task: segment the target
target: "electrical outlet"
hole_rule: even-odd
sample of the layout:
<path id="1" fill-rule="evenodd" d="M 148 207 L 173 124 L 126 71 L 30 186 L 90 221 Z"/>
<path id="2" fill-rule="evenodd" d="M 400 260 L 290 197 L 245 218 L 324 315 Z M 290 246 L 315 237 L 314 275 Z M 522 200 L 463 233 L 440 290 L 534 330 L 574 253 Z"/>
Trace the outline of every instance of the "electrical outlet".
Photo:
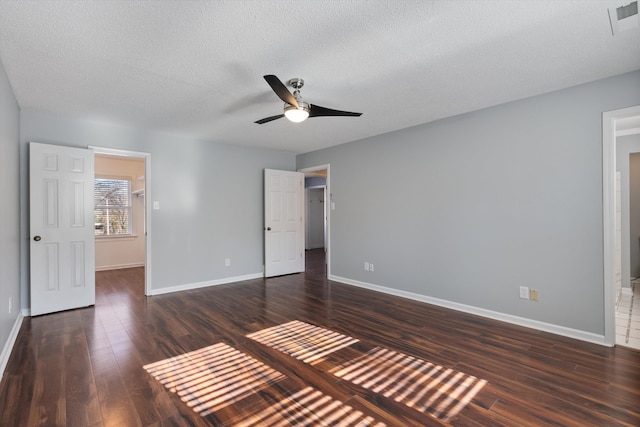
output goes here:
<path id="1" fill-rule="evenodd" d="M 370 266 L 369 271 L 373 272 L 374 270 L 374 264 L 372 263 L 370 263 L 369 268 Z"/>
<path id="2" fill-rule="evenodd" d="M 370 269 L 370 263 L 368 262 L 364 262 L 364 269 L 365 271 L 369 271 Z"/>
<path id="3" fill-rule="evenodd" d="M 530 295 L 529 299 L 533 301 L 539 301 L 539 291 L 534 289 L 531 289 L 530 291 Z"/>
<path id="4" fill-rule="evenodd" d="M 529 299 L 530 297 L 530 295 L 529 288 L 525 286 L 520 286 L 519 291 L 519 295 L 521 299 Z"/>
<path id="5" fill-rule="evenodd" d="M 229 267 L 231 265 L 231 261 L 230 258 L 226 258 L 225 261 L 225 267 Z"/>

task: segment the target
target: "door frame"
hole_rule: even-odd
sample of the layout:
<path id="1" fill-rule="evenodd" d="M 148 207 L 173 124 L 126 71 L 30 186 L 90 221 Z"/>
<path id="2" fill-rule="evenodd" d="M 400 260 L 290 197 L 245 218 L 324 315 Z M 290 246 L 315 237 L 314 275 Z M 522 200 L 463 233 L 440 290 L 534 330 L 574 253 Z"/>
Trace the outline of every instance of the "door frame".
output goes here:
<path id="1" fill-rule="evenodd" d="M 640 116 L 640 105 L 632 107 L 603 112 L 602 119 L 603 201 L 603 246 L 604 288 L 604 344 L 610 346 L 615 346 L 615 231 L 616 224 L 615 215 L 616 151 L 616 120 Z"/>
<path id="2" fill-rule="evenodd" d="M 94 154 L 99 154 L 144 159 L 144 202 L 145 207 L 144 220 L 145 228 L 144 233 L 145 245 L 145 281 L 144 292 L 146 296 L 151 295 L 152 285 L 152 275 L 151 238 L 152 240 L 151 225 L 151 216 L 152 203 L 149 202 L 149 196 L 151 193 L 151 181 L 150 177 L 151 167 L 151 155 L 150 153 L 96 146 L 89 146 L 88 148 L 93 150 Z"/>
<path id="3" fill-rule="evenodd" d="M 325 258 L 327 267 L 327 271 L 326 275 L 328 279 L 331 275 L 331 255 L 330 257 L 331 249 L 331 213 L 333 205 L 333 195 L 331 191 L 330 176 L 330 164 L 324 164 L 305 168 L 298 169 L 298 172 L 312 172 L 322 170 L 326 170 L 326 177 L 325 190 L 326 194 L 325 198 L 326 216 L 326 228 L 325 243 L 326 251 Z M 305 231 L 307 226 L 305 217 Z"/>

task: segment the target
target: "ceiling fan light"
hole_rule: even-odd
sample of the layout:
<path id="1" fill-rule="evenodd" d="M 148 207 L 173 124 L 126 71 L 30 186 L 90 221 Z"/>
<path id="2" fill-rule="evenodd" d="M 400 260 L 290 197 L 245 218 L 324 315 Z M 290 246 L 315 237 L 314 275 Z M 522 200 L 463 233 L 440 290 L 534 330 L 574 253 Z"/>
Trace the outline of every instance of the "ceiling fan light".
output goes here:
<path id="1" fill-rule="evenodd" d="M 299 103 L 300 107 L 299 109 L 292 105 L 285 106 L 284 110 L 284 114 L 287 119 L 293 122 L 297 123 L 301 122 L 305 120 L 309 117 L 309 109 L 308 104 L 304 103 Z"/>

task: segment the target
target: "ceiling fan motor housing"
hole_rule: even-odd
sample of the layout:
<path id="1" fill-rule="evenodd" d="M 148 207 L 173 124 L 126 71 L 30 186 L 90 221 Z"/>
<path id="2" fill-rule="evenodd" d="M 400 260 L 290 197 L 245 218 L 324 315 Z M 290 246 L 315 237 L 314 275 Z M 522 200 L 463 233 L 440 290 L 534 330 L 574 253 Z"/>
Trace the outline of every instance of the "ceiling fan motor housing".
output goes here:
<path id="1" fill-rule="evenodd" d="M 304 86 L 304 80 L 300 78 L 293 78 L 288 81 L 289 86 L 293 87 L 294 89 L 298 90 Z"/>

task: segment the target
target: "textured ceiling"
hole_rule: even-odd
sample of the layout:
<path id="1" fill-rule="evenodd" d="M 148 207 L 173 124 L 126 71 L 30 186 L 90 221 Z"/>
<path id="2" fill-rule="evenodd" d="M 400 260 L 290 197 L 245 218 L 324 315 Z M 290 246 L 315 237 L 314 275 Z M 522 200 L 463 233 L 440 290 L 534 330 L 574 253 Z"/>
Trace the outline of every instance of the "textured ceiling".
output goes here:
<path id="1" fill-rule="evenodd" d="M 633 30 L 612 35 L 606 8 L 630 2 L 545 0 L 499 1 L 300 0 L 278 1 L 0 1 L 0 56 L 21 108 L 159 130 L 224 143 L 279 149 L 300 153 L 355 140 L 526 97 L 640 69 L 640 30 Z M 301 95 L 309 102 L 331 108 L 362 112 L 361 118 L 312 118 L 298 125 L 283 119 L 259 126 L 254 120 L 281 113 L 283 105 L 262 78 L 263 74 L 276 74 L 283 81 L 299 76 L 306 81 Z"/>

